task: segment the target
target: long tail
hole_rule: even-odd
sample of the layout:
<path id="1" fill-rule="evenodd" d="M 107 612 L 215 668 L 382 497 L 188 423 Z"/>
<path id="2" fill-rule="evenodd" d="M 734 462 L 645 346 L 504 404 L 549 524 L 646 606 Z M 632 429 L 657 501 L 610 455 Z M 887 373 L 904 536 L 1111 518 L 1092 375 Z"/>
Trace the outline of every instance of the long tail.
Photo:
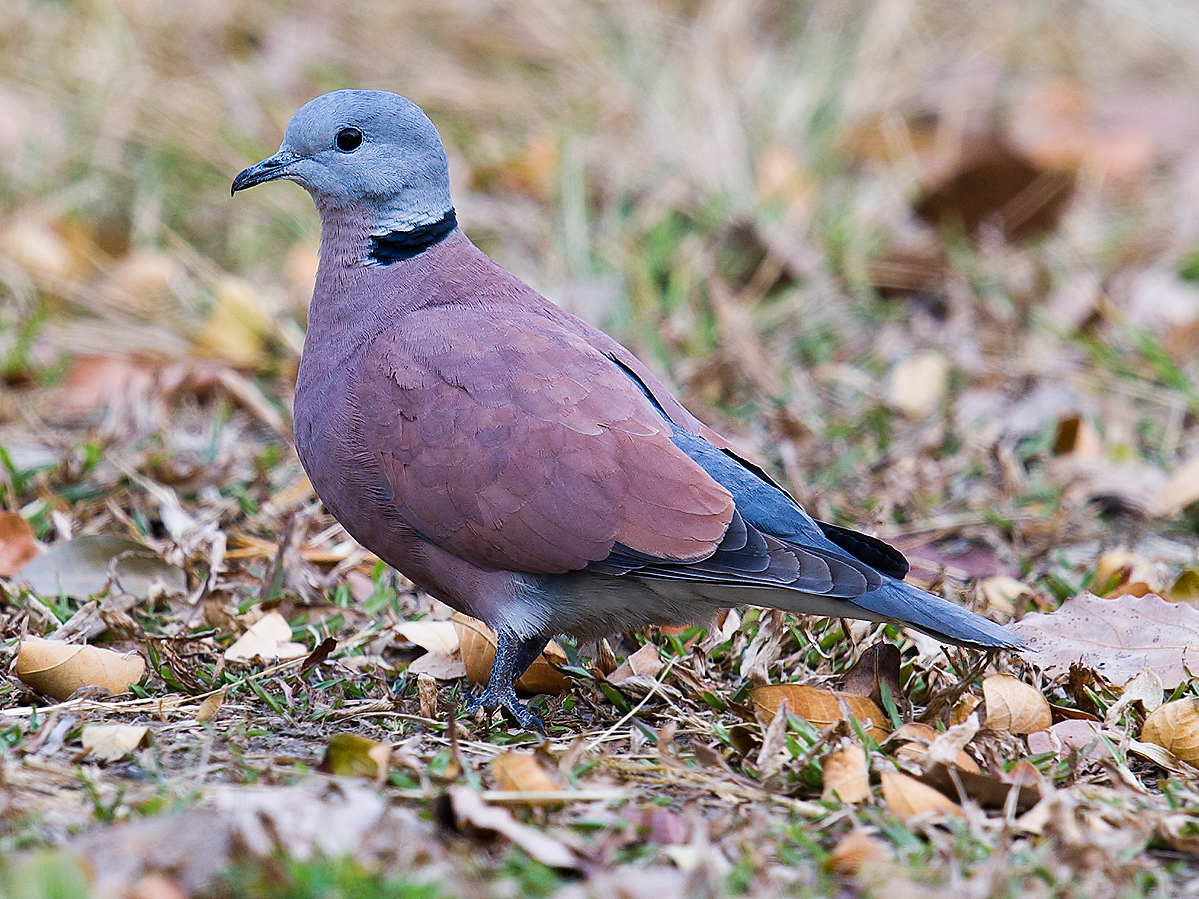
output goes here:
<path id="1" fill-rule="evenodd" d="M 1022 649 L 1025 645 L 1024 641 L 1000 625 L 950 601 L 923 591 L 905 582 L 889 579 L 887 583 L 875 590 L 844 601 L 849 605 L 858 607 L 870 613 L 870 617 L 912 626 L 943 642 L 976 649 Z"/>

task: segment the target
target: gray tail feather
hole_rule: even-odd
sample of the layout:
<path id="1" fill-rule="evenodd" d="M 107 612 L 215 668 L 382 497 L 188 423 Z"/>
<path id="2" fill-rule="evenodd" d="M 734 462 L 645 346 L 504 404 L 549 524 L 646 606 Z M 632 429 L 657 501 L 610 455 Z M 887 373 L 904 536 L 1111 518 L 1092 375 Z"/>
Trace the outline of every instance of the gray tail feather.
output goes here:
<path id="1" fill-rule="evenodd" d="M 882 587 L 845 601 L 870 613 L 870 617 L 876 617 L 914 627 L 943 642 L 976 649 L 1022 649 L 1025 645 L 1023 640 L 1000 625 L 986 618 L 945 599 L 925 592 L 903 581 L 889 580 Z"/>

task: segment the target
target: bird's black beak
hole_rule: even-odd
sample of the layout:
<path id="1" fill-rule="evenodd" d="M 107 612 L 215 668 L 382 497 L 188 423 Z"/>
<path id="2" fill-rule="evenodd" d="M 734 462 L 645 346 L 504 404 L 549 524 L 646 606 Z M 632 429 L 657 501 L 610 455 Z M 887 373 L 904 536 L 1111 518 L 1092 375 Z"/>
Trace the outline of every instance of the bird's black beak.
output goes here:
<path id="1" fill-rule="evenodd" d="M 273 155 L 243 170 L 235 177 L 231 187 L 231 196 L 238 191 L 269 181 L 287 177 L 292 166 L 300 157 L 296 154 L 289 150 L 281 150 Z"/>

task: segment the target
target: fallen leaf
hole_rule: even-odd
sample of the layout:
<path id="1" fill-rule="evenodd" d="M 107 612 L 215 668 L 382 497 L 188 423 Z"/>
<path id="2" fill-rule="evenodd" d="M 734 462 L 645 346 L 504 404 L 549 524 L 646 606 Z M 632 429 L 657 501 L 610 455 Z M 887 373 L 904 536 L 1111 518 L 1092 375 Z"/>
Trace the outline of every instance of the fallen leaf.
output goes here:
<path id="1" fill-rule="evenodd" d="M 91 756 L 103 761 L 116 761 L 129 754 L 143 744 L 149 733 L 147 726 L 119 724 L 93 724 L 84 726 L 80 736 L 83 749 Z"/>
<path id="2" fill-rule="evenodd" d="M 496 780 L 496 786 L 498 790 L 517 792 L 543 792 L 559 790 L 559 786 L 550 776 L 533 753 L 511 750 L 497 757 L 490 763 L 491 770 Z"/>
<path id="3" fill-rule="evenodd" d="M 902 820 L 906 821 L 919 815 L 936 812 L 956 816 L 963 815 L 959 806 L 936 789 L 898 771 L 884 771 L 880 776 L 884 801 L 891 813 Z"/>
<path id="4" fill-rule="evenodd" d="M 1170 600 L 1174 602 L 1185 602 L 1193 604 L 1199 604 L 1199 569 L 1187 567 L 1180 572 L 1170 589 Z"/>
<path id="5" fill-rule="evenodd" d="M 1054 455 L 1102 456 L 1104 451 L 1101 437 L 1089 419 L 1079 415 L 1071 415 L 1059 418 L 1051 450 Z"/>
<path id="6" fill-rule="evenodd" d="M 853 693 L 839 693 L 798 684 L 782 684 L 757 687 L 751 690 L 749 695 L 755 706 L 760 709 L 768 720 L 772 720 L 781 702 L 785 699 L 791 711 L 818 727 L 824 727 L 852 717 L 866 727 L 871 736 L 878 740 L 884 739 L 889 731 L 888 720 L 880 709 L 868 698 Z"/>
<path id="7" fill-rule="evenodd" d="M 977 141 L 963 153 L 959 165 L 930 190 L 916 205 L 915 210 L 922 219 L 944 230 L 959 230 L 973 237 L 986 224 L 997 226 L 1010 241 L 1022 241 L 1054 229 L 1072 192 L 1073 174 L 1042 169 L 1020 154 L 1000 144 L 990 141 Z"/>
<path id="8" fill-rule="evenodd" d="M 256 622 L 236 641 L 224 652 L 224 658 L 228 661 L 250 664 L 258 661 L 267 664 L 303 657 L 308 654 L 308 648 L 303 644 L 291 642 L 291 627 L 283 616 L 277 611 L 271 611 Z"/>
<path id="9" fill-rule="evenodd" d="M 421 717 L 428 719 L 436 719 L 438 714 L 437 687 L 435 677 L 426 673 L 417 673 L 417 688 Z"/>
<path id="10" fill-rule="evenodd" d="M 829 869 L 844 876 L 854 876 L 864 869 L 875 868 L 881 869 L 889 863 L 890 855 L 887 845 L 880 840 L 870 836 L 860 829 L 856 827 L 840 839 L 826 860 L 826 864 Z"/>
<path id="11" fill-rule="evenodd" d="M 983 681 L 983 696 L 986 709 L 985 727 L 989 730 L 1020 734 L 1047 729 L 1052 723 L 1052 714 L 1048 702 L 1040 691 L 1007 674 L 993 674 Z"/>
<path id="12" fill-rule="evenodd" d="M 457 629 L 452 621 L 421 620 L 401 623 L 394 627 L 394 632 L 405 640 L 421 647 L 430 652 L 452 654 L 458 650 L 460 645 Z"/>
<path id="13" fill-rule="evenodd" d="M 456 825 L 459 829 L 472 828 L 498 833 L 516 844 L 535 860 L 549 867 L 561 869 L 578 869 L 578 861 L 572 851 L 561 842 L 534 828 L 517 821 L 507 809 L 487 804 L 477 792 L 466 786 L 454 786 L 448 791 Z"/>
<path id="14" fill-rule="evenodd" d="M 1157 495 L 1158 502 L 1165 515 L 1175 515 L 1191 504 L 1199 501 L 1199 455 L 1179 466 L 1169 477 L 1167 481 L 1160 489 Z"/>
<path id="15" fill-rule="evenodd" d="M 410 674 L 427 676 L 441 680 L 454 680 L 468 675 L 462 656 L 458 628 L 453 621 L 422 620 L 402 623 L 394 628 L 398 636 L 427 650 L 426 654 L 414 660 L 407 666 Z"/>
<path id="16" fill-rule="evenodd" d="M 39 596 L 50 597 L 63 595 L 84 600 L 104 590 L 111 570 L 121 591 L 143 599 L 148 598 L 156 588 L 170 595 L 178 595 L 187 592 L 187 578 L 182 568 L 167 562 L 146 546 L 128 539 L 105 535 L 84 535 L 54 547 L 25 564 L 14 576 L 14 580 L 25 583 Z"/>
<path id="17" fill-rule="evenodd" d="M 467 676 L 467 669 L 460 653 L 428 652 L 409 663 L 407 669 L 408 673 L 420 677 L 425 676 L 440 680 L 454 680 Z"/>
<path id="18" fill-rule="evenodd" d="M 223 689 L 202 701 L 197 711 L 196 717 L 198 721 L 202 723 L 214 719 L 222 706 L 225 698 L 225 690 Z"/>
<path id="19" fill-rule="evenodd" d="M 1164 692 L 1160 677 L 1150 669 L 1143 670 L 1127 682 L 1122 689 L 1122 695 L 1108 710 L 1105 716 L 1105 724 L 1110 727 L 1118 721 L 1126 709 L 1134 702 L 1140 702 L 1146 713 L 1152 712 L 1163 704 Z"/>
<path id="20" fill-rule="evenodd" d="M 1020 766 L 1016 782 L 984 773 L 974 773 L 952 769 L 940 762 L 929 767 L 915 777 L 918 782 L 941 793 L 945 797 L 960 795 L 959 791 L 982 807 L 989 809 L 1003 809 L 1012 799 L 1011 793 L 1016 790 L 1015 805 L 1018 812 L 1030 809 L 1041 800 L 1040 789 L 1020 779 L 1031 774 L 1033 781 L 1040 780 L 1035 768 Z"/>
<path id="21" fill-rule="evenodd" d="M 901 656 L 897 646 L 887 641 L 879 641 L 866 648 L 843 680 L 842 688 L 844 692 L 867 696 L 880 708 L 883 704 L 881 684 L 886 684 L 893 699 L 902 708 L 906 698 L 902 690 L 900 667 Z"/>
<path id="22" fill-rule="evenodd" d="M 456 611 L 452 620 L 457 630 L 467 677 L 474 684 L 486 684 L 493 664 L 497 645 L 495 633 L 484 623 Z M 570 689 L 570 679 L 552 666 L 550 658 L 563 665 L 567 661 L 565 652 L 552 640 L 539 657 L 516 683 L 517 689 L 527 693 L 544 693 L 558 695 Z"/>
<path id="23" fill-rule="evenodd" d="M 16 662 L 16 673 L 20 680 L 39 692 L 59 700 L 65 700 L 77 690 L 89 686 L 101 686 L 113 695 L 127 692 L 130 684 L 140 682 L 146 664 L 138 653 L 118 653 L 107 649 L 28 637 L 20 645 Z"/>
<path id="24" fill-rule="evenodd" d="M 837 799 L 844 803 L 857 803 L 871 798 L 869 774 L 865 749 L 860 745 L 851 743 L 833 752 L 823 760 L 823 786 L 821 799 L 828 802 Z"/>
<path id="25" fill-rule="evenodd" d="M 1084 754 L 1086 760 L 1091 761 L 1111 757 L 1111 752 L 1100 738 L 1101 728 L 1097 722 L 1083 719 L 1071 719 L 1055 723 L 1047 730 L 1030 733 L 1026 738 L 1030 754 L 1035 755 L 1052 753 L 1061 758 L 1068 757 L 1073 750 Z"/>
<path id="26" fill-rule="evenodd" d="M 329 737 L 323 758 L 318 767 L 320 771 L 337 776 L 356 777 L 373 780 L 380 780 L 386 776 L 390 764 L 391 746 L 354 733 L 335 733 Z"/>
<path id="27" fill-rule="evenodd" d="M 919 353 L 897 364 L 888 376 L 885 394 L 887 404 L 914 420 L 925 418 L 936 410 L 946 395 L 950 368 L 949 360 L 938 351 L 928 350 Z"/>
<path id="28" fill-rule="evenodd" d="M 19 512 L 0 511 L 0 578 L 10 578 L 23 566 L 42 553 L 32 527 Z"/>
<path id="29" fill-rule="evenodd" d="M 624 660 L 608 677 L 608 681 L 614 685 L 619 685 L 630 678 L 636 676 L 656 677 L 665 664 L 661 658 L 657 646 L 651 643 L 646 643 Z"/>
<path id="30" fill-rule="evenodd" d="M 995 610 L 1008 615 L 1014 614 L 1016 601 L 1022 597 L 1035 595 L 1035 591 L 1029 586 L 1016 578 L 1002 574 L 983 578 L 979 583 L 979 589 L 986 603 L 986 608 Z"/>
<path id="31" fill-rule="evenodd" d="M 1095 594 L 1103 597 L 1130 595 L 1140 597 L 1151 593 L 1161 596 L 1169 584 L 1167 567 L 1163 564 L 1153 563 L 1133 553 L 1125 551 L 1112 551 L 1101 556 L 1088 585 Z"/>
<path id="32" fill-rule="evenodd" d="M 1142 728 L 1140 737 L 1142 741 L 1154 744 L 1167 750 L 1180 759 L 1191 764 L 1199 764 L 1199 697 L 1185 697 L 1162 705 L 1148 716 Z"/>
<path id="33" fill-rule="evenodd" d="M 252 369 L 264 360 L 266 336 L 274 332 L 274 323 L 265 310 L 265 301 L 249 283 L 232 275 L 220 279 L 214 287 L 214 302 L 209 317 L 197 342 L 197 348 L 209 356 L 220 358 L 237 368 Z"/>
<path id="34" fill-rule="evenodd" d="M 894 754 L 897 759 L 914 761 L 919 763 L 933 743 L 942 736 L 930 726 L 915 722 L 910 722 L 902 725 L 891 734 L 890 740 L 901 744 Z M 964 750 L 958 748 L 952 762 L 962 770 L 974 773 L 980 772 L 977 764 Z"/>
<path id="35" fill-rule="evenodd" d="M 1055 613 L 1030 613 L 1009 628 L 1029 645 L 1021 654 L 1051 677 L 1060 678 L 1068 676 L 1072 663 L 1094 670 L 1113 683 L 1125 683 L 1144 668 L 1150 668 L 1160 676 L 1165 689 L 1172 690 L 1189 678 L 1187 668 L 1199 668 L 1199 609 L 1184 603 L 1172 603 L 1152 594 L 1141 597 L 1124 596 L 1117 599 L 1102 599 L 1086 592 L 1066 601 Z"/>

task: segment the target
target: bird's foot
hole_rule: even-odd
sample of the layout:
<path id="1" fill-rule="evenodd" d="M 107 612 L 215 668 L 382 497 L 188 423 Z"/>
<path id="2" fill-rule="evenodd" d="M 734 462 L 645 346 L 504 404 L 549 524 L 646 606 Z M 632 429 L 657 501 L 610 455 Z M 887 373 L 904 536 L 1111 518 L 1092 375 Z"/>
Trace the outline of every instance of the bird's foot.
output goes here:
<path id="1" fill-rule="evenodd" d="M 519 701 L 512 686 L 505 689 L 489 684 L 482 694 L 468 698 L 464 705 L 465 712 L 473 717 L 480 709 L 490 714 L 498 709 L 504 711 L 523 728 L 544 735 L 545 727 L 539 716 L 528 708 L 526 704 Z"/>

